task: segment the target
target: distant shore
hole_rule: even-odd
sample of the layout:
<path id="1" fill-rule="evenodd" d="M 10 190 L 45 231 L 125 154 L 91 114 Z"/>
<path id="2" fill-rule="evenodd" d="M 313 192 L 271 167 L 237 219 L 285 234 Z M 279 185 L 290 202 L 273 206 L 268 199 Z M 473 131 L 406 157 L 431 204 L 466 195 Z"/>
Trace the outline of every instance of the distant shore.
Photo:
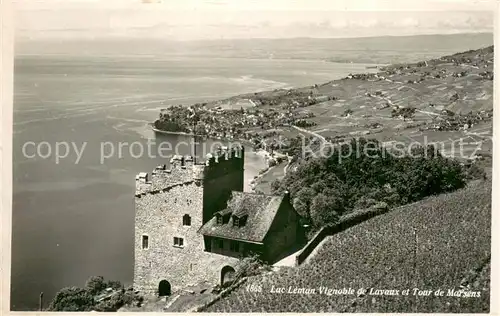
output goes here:
<path id="1" fill-rule="evenodd" d="M 155 133 L 159 133 L 169 135 L 178 135 L 193 136 L 193 134 L 191 133 L 182 132 L 166 131 L 158 129 L 154 127 L 152 127 L 152 129 Z"/>
<path id="2" fill-rule="evenodd" d="M 273 157 L 271 153 L 267 151 L 262 149 L 254 150 L 252 145 L 249 141 L 245 140 L 235 140 L 245 147 L 248 146 L 253 150 L 246 152 L 251 153 L 257 157 L 259 157 L 264 163 L 265 167 L 261 168 L 256 166 L 256 173 L 252 175 L 245 185 L 249 189 L 253 191 L 258 183 L 256 182 L 260 179 L 269 171 L 275 167 L 269 167 L 269 159 Z M 166 131 L 155 128 L 152 124 L 150 124 L 154 132 L 164 135 L 172 135 L 193 136 L 193 133 Z M 205 140 L 210 138 L 210 137 L 199 136 Z M 221 141 L 218 139 L 212 138 L 210 139 Z"/>
<path id="3" fill-rule="evenodd" d="M 203 137 L 205 136 L 197 135 L 192 134 L 194 133 L 183 132 L 167 131 L 158 129 L 151 124 L 152 128 L 152 130 L 156 133 L 158 133 L 168 135 L 177 135 L 190 136 Z"/>

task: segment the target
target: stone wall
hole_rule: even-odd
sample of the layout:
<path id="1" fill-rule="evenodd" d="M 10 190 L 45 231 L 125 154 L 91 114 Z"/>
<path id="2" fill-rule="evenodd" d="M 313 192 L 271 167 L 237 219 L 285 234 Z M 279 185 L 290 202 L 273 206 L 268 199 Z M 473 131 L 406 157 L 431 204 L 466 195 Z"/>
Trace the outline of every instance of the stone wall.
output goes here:
<path id="1" fill-rule="evenodd" d="M 284 253 L 298 244 L 301 239 L 299 235 L 300 231 L 299 227 L 299 219 L 298 215 L 291 204 L 288 195 L 285 195 L 285 197 L 277 212 L 276 216 L 266 237 L 264 243 L 266 246 L 264 249 L 264 259 L 271 262 Z"/>
<path id="2" fill-rule="evenodd" d="M 219 284 L 222 267 L 228 265 L 234 268 L 239 261 L 237 258 L 205 251 L 204 237 L 198 231 L 205 221 L 209 220 L 214 209 L 225 205 L 225 199 L 231 191 L 243 191 L 243 182 L 244 150 L 223 150 L 210 156 L 204 164 L 194 165 L 191 157 L 174 156 L 170 163 L 170 170 L 163 165 L 158 167 L 151 173 L 142 173 L 136 177 L 135 210 L 135 245 L 134 288 L 139 291 L 153 293 L 157 291 L 161 280 L 168 281 L 173 291 L 183 287 L 205 281 Z M 186 215 L 190 216 L 191 226 L 183 225 L 183 218 Z M 183 239 L 183 246 L 174 245 L 174 237 Z M 147 236 L 149 247 L 143 250 L 143 236 Z"/>
<path id="3" fill-rule="evenodd" d="M 160 191 L 184 182 L 191 181 L 194 179 L 194 171 L 193 167 L 189 168 L 188 167 L 175 164 L 172 164 L 170 169 L 166 169 L 166 165 L 158 166 L 150 173 L 144 173 L 146 177 L 136 176 L 136 194 L 137 195 Z"/>
<path id="4" fill-rule="evenodd" d="M 245 246 L 242 242 L 238 242 L 239 246 L 239 251 L 237 252 L 232 250 L 231 247 L 231 242 L 236 242 L 238 241 L 227 240 L 229 239 L 217 238 L 210 238 L 211 248 L 211 252 L 223 255 L 228 256 L 239 258 L 243 255 Z M 222 248 L 220 247 L 221 245 L 222 243 Z"/>
<path id="5" fill-rule="evenodd" d="M 210 253 L 204 251 L 203 235 L 196 233 L 202 224 L 203 187 L 198 185 L 193 180 L 176 186 L 164 192 L 136 197 L 135 255 L 134 280 L 134 289 L 144 292 L 153 293 L 157 291 L 160 280 L 167 280 L 170 284 L 173 291 L 182 287 L 204 281 L 218 283 L 220 278 L 220 272 L 223 266 L 228 265 L 235 266 L 238 259 Z M 142 235 L 148 235 L 149 249 L 142 249 Z M 183 217 L 187 213 L 191 218 L 191 226 L 183 226 Z M 174 245 L 174 237 L 183 238 L 183 248 Z"/>
<path id="6" fill-rule="evenodd" d="M 234 257 L 239 258 L 247 256 L 251 254 L 256 254 L 262 252 L 262 245 L 257 243 L 253 243 L 226 239 L 222 238 L 206 237 L 210 243 L 211 247 L 211 252 Z M 238 243 L 238 247 L 239 251 L 233 251 L 231 248 L 231 243 Z M 221 241 L 223 246 L 224 247 L 220 248 Z"/>
<path id="7" fill-rule="evenodd" d="M 222 175 L 215 179 L 205 179 L 203 184 L 204 188 L 204 213 L 203 217 L 205 222 L 209 221 L 213 216 L 214 213 L 227 207 L 227 202 L 231 195 L 231 191 L 243 191 L 244 182 L 243 175 L 243 169 L 235 171 Z"/>
<path id="8" fill-rule="evenodd" d="M 325 237 L 334 235 L 347 229 L 379 215 L 385 214 L 391 210 L 384 202 L 382 205 L 376 205 L 370 208 L 366 209 L 357 210 L 342 216 L 337 224 L 330 226 L 326 226 L 316 233 L 312 239 L 307 244 L 298 254 L 296 257 L 296 265 L 302 264 L 314 250 L 324 239 Z"/>
<path id="9" fill-rule="evenodd" d="M 212 157 L 207 161 L 207 165 L 204 171 L 204 179 L 203 183 L 204 189 L 204 210 L 203 219 L 204 223 L 212 218 L 214 213 L 226 207 L 229 198 L 232 191 L 238 191 L 242 192 L 244 187 L 244 149 L 236 150 L 218 153 L 219 156 Z"/>

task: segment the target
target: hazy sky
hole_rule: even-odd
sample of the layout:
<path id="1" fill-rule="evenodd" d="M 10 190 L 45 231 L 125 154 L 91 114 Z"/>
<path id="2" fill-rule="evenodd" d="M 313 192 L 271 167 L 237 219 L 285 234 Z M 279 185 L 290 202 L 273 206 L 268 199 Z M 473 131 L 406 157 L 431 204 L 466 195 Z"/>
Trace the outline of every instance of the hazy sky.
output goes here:
<path id="1" fill-rule="evenodd" d="M 35 38 L 91 38 L 114 37 L 146 37 L 179 40 L 264 37 L 269 38 L 298 37 L 349 37 L 383 35 L 399 35 L 474 32 L 492 32 L 494 0 L 327 0 L 108 0 L 19 0 L 15 3 L 16 13 L 16 25 L 18 39 Z"/>

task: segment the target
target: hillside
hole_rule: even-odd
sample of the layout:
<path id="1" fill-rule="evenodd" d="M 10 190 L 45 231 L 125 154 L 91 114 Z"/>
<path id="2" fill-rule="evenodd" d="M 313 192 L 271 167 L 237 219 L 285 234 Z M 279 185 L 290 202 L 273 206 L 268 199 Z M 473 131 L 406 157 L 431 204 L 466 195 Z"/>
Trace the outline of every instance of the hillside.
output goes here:
<path id="1" fill-rule="evenodd" d="M 474 33 L 403 36 L 383 36 L 356 38 L 303 38 L 281 39 L 230 39 L 195 41 L 173 41 L 163 37 L 159 40 L 141 36 L 133 38 L 130 29 L 127 38 L 99 38 L 94 35 L 89 39 L 60 38 L 52 39 L 36 39 L 23 37 L 22 31 L 16 36 L 16 55 L 44 54 L 85 55 L 91 56 L 116 55 L 124 55 L 124 51 L 130 56 L 135 56 L 162 58 L 174 57 L 235 58 L 323 60 L 331 62 L 344 62 L 382 64 L 387 64 L 405 61 L 417 61 L 493 44 L 493 33 Z"/>
<path id="2" fill-rule="evenodd" d="M 475 181 L 466 188 L 448 194 L 432 197 L 419 202 L 404 206 L 325 239 L 315 255 L 300 267 L 283 269 L 275 273 L 251 278 L 246 283 L 261 286 L 262 292 L 251 292 L 244 286 L 207 308 L 208 312 L 465 312 L 473 313 L 489 312 L 489 268 L 491 228 L 491 181 Z M 332 289 L 353 288 L 354 294 L 325 295 L 318 292 L 321 286 Z M 306 294 L 270 293 L 273 288 L 298 289 L 315 289 L 315 293 Z M 435 291 L 440 289 L 445 292 L 443 297 L 413 295 L 413 288 Z M 373 288 L 372 294 L 357 296 L 358 288 Z M 395 291 L 386 292 L 382 295 L 374 295 L 382 290 L 399 290 L 399 295 L 392 295 Z M 403 289 L 410 289 L 410 296 L 400 295 Z M 462 297 L 448 296 L 448 290 L 454 290 L 454 294 Z M 479 297 L 464 297 L 477 295 L 480 291 Z"/>
<path id="3" fill-rule="evenodd" d="M 231 139 L 245 139 L 260 147 L 264 143 L 269 147 L 287 152 L 294 138 L 305 132 L 312 134 L 317 141 L 332 140 L 336 142 L 356 137 L 374 138 L 385 143 L 397 142 L 408 143 L 438 142 L 443 153 L 464 159 L 471 158 L 480 151 L 491 153 L 493 94 L 493 46 L 413 63 L 398 64 L 367 70 L 366 74 L 353 74 L 341 79 L 306 87 L 249 93 L 218 101 L 196 104 L 189 108 L 180 106 L 167 110 L 173 113 L 165 118 L 178 120 L 180 125 L 193 126 L 188 112 L 194 109 L 207 136 Z M 457 152 L 457 145 L 462 140 L 462 152 Z"/>

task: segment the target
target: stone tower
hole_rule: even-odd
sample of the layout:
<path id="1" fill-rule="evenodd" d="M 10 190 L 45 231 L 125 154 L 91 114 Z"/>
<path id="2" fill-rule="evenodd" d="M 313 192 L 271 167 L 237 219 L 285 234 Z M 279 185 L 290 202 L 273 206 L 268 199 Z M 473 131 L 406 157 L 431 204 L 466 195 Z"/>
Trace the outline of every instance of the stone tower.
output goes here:
<path id="1" fill-rule="evenodd" d="M 243 191 L 244 180 L 244 147 L 238 147 L 229 149 L 224 147 L 206 157 L 206 161 L 201 164 L 195 164 L 190 156 L 174 156 L 170 162 L 170 170 L 165 165 L 156 167 L 152 173 L 140 173 L 136 178 L 135 209 L 135 231 L 134 290 L 149 293 L 169 294 L 173 290 L 204 281 L 217 282 L 222 268 L 236 264 L 237 259 L 205 251 L 204 238 L 198 231 L 212 216 L 216 212 L 226 207 L 226 203 L 231 191 Z"/>

